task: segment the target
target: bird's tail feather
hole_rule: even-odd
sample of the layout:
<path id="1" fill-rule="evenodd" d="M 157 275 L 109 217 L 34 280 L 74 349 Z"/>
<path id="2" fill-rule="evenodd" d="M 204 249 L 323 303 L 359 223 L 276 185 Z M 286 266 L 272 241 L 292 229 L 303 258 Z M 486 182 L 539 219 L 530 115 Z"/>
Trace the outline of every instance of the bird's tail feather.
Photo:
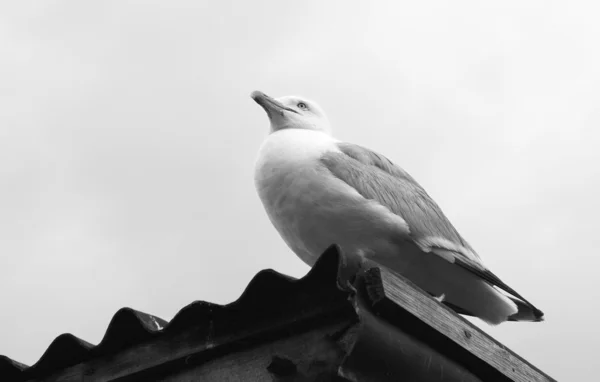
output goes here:
<path id="1" fill-rule="evenodd" d="M 402 252 L 402 256 L 386 257 L 382 256 L 376 259 L 379 263 L 397 271 L 425 291 L 436 296 L 444 295 L 444 303 L 459 308 L 454 310 L 460 313 L 473 315 L 492 325 L 499 324 L 511 316 L 518 313 L 517 305 L 507 296 L 468 270 L 447 261 L 439 256 L 431 254 L 423 254 L 418 248 L 411 252 L 409 247 L 404 247 L 408 249 Z"/>
<path id="2" fill-rule="evenodd" d="M 508 317 L 507 321 L 511 321 L 515 322 L 519 321 L 524 322 L 539 322 L 544 321 L 544 314 L 538 309 L 529 304 L 526 303 L 511 296 L 507 296 L 517 307 L 518 311 L 510 316 Z M 456 305 L 448 301 L 443 301 L 443 303 L 456 312 L 463 315 L 477 317 L 474 313 Z"/>
<path id="3" fill-rule="evenodd" d="M 487 279 L 491 277 L 485 274 L 486 278 L 470 269 L 448 261 L 438 255 L 422 252 L 418 247 L 405 244 L 402 249 L 402 256 L 378 256 L 374 260 L 383 265 L 398 272 L 425 291 L 436 296 L 444 295 L 444 302 L 459 313 L 472 315 L 481 319 L 491 325 L 497 325 L 507 320 L 520 321 L 540 321 L 543 314 L 529 303 L 495 286 Z"/>
<path id="4" fill-rule="evenodd" d="M 507 296 L 515 303 L 518 309 L 518 312 L 508 317 L 508 321 L 522 321 L 539 322 L 544 321 L 544 316 L 543 312 L 533 306 L 533 305 L 526 303 L 511 296 Z"/>

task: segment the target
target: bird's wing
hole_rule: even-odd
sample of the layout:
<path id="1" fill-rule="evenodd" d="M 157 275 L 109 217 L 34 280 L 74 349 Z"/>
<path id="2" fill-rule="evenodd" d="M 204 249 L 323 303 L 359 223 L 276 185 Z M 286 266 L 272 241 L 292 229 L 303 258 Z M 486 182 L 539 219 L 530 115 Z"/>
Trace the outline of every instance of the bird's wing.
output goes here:
<path id="1" fill-rule="evenodd" d="M 403 219 L 409 227 L 411 239 L 425 252 L 431 252 L 475 274 L 489 283 L 526 302 L 526 300 L 487 269 L 479 257 L 453 226 L 439 207 L 420 185 L 405 171 L 385 157 L 362 146 L 340 142 L 336 144 L 341 152 L 328 152 L 322 156 L 321 162 L 332 174 L 353 188 L 365 198 L 376 201 Z"/>

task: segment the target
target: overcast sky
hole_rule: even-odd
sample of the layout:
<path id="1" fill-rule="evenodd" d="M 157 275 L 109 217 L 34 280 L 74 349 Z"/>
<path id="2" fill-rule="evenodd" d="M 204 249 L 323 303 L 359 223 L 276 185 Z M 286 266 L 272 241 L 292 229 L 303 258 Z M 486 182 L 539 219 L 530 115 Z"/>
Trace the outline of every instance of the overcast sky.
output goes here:
<path id="1" fill-rule="evenodd" d="M 95 344 L 100 341 L 113 314 L 124 305 L 168 319 L 194 300 L 226 303 L 235 300 L 255 273 L 268 267 L 300 278 L 309 269 L 287 248 L 267 219 L 253 186 L 253 166 L 257 151 L 269 128 L 266 114 L 248 96 L 256 88 L 274 96 L 303 95 L 318 102 L 327 112 L 338 138 L 361 144 L 382 153 L 411 173 L 441 206 L 457 228 L 498 275 L 546 313 L 546 323 L 507 323 L 495 328 L 476 322 L 501 342 L 558 380 L 591 381 L 597 361 L 599 284 L 598 280 L 600 165 L 600 24 L 590 2 L 580 8 L 572 2 L 526 1 L 471 1 L 410 2 L 369 2 L 193 1 L 20 1 L 0 6 L 0 273 L 0 354 L 33 365 L 55 337 L 66 331 Z"/>

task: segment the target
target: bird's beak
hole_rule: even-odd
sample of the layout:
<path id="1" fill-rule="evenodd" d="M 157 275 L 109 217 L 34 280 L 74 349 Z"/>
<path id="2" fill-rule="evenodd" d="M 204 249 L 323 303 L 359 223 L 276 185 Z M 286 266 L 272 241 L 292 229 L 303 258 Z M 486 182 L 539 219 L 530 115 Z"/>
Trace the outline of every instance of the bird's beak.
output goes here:
<path id="1" fill-rule="evenodd" d="M 275 114 L 279 114 L 283 117 L 284 111 L 287 111 L 299 114 L 296 110 L 287 107 L 276 100 L 272 98 L 260 91 L 253 91 L 251 94 L 252 99 L 256 102 L 266 111 L 270 117 L 272 113 Z"/>

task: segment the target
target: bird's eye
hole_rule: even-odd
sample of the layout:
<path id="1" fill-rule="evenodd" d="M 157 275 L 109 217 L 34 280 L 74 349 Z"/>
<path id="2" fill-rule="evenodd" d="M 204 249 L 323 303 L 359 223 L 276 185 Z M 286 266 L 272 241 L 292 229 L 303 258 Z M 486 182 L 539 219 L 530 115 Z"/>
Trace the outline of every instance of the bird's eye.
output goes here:
<path id="1" fill-rule="evenodd" d="M 299 102 L 297 105 L 297 107 L 303 110 L 307 110 L 308 108 L 306 104 L 302 102 Z"/>

